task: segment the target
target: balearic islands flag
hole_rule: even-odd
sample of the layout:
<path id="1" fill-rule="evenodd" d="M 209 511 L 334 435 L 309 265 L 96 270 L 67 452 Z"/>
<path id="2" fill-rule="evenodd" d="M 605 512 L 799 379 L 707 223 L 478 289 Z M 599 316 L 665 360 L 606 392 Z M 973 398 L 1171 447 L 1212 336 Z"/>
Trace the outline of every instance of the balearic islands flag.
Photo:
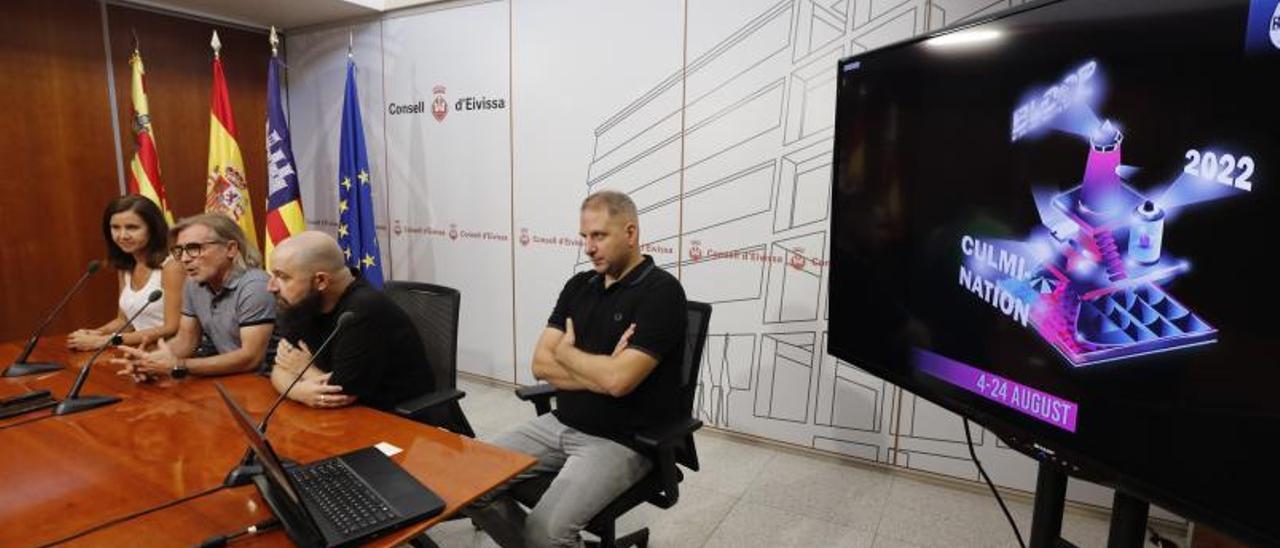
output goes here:
<path id="1" fill-rule="evenodd" d="M 133 113 L 133 129 L 136 141 L 135 153 L 129 164 L 128 179 L 128 193 L 141 195 L 148 198 L 160 208 L 169 224 L 173 224 L 174 220 L 168 205 L 163 184 L 161 180 L 154 132 L 151 123 L 145 84 L 145 70 L 139 51 L 136 45 L 129 61 L 132 73 L 131 82 L 131 102 Z"/>
<path id="2" fill-rule="evenodd" d="M 268 71 L 266 138 L 268 177 L 268 190 L 265 233 L 265 251 L 268 271 L 270 267 L 270 256 L 274 247 L 289 237 L 306 229 L 290 135 L 281 102 L 279 83 L 279 74 L 283 64 L 275 54 L 275 30 L 273 26 L 271 35 L 273 52 Z"/>
<path id="3" fill-rule="evenodd" d="M 215 30 L 211 44 L 214 50 L 208 165 L 205 211 L 210 212 L 222 212 L 234 220 L 245 233 L 250 245 L 258 247 L 256 232 L 243 162 L 237 140 L 237 135 L 219 53 L 221 45 Z"/>

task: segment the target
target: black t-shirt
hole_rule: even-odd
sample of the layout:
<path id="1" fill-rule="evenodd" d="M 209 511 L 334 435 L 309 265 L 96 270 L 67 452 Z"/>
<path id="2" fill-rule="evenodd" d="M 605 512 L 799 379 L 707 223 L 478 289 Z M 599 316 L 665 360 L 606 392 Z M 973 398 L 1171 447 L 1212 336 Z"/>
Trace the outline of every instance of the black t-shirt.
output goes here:
<path id="1" fill-rule="evenodd" d="M 680 414 L 680 376 L 683 359 L 687 318 L 685 293 L 678 280 L 668 272 L 655 266 L 652 258 L 646 255 L 640 265 L 606 289 L 603 275 L 588 271 L 577 274 L 567 282 L 548 321 L 548 326 L 565 330 L 566 318 L 573 318 L 576 347 L 591 354 L 611 354 L 622 335 L 633 322 L 637 329 L 630 339 L 628 348 L 642 351 L 658 360 L 657 366 L 631 393 L 619 398 L 587 391 L 564 391 L 557 398 L 556 417 L 566 425 L 588 434 L 608 438 L 631 447 L 634 432 L 677 418 Z"/>
<path id="2" fill-rule="evenodd" d="M 345 291 L 332 311 L 320 315 L 301 337 L 314 352 L 333 330 L 338 315 L 350 310 L 354 315 L 316 361 L 315 367 L 332 374 L 328 384 L 341 386 L 344 394 L 356 396 L 359 404 L 387 411 L 402 401 L 424 394 L 434 389 L 434 379 L 428 365 L 423 344 L 409 316 L 396 304 L 361 278 L 357 278 Z M 291 340 L 296 340 L 296 335 L 285 334 Z"/>

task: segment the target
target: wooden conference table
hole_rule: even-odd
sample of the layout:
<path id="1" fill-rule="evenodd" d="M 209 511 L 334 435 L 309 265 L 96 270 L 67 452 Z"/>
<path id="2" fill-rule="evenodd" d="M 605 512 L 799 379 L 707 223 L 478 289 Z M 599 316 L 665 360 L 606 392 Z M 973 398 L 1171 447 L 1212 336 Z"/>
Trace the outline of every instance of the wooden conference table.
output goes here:
<path id="1" fill-rule="evenodd" d="M 124 398 L 117 404 L 55 418 L 48 409 L 0 420 L 0 546 L 41 546 L 172 501 L 218 487 L 248 446 L 213 385 L 220 381 L 249 413 L 259 419 L 277 395 L 266 378 L 250 374 L 139 384 L 115 373 L 121 367 L 108 362 L 109 351 L 95 364 L 81 395 L 114 395 Z M 279 455 L 303 463 L 385 442 L 403 450 L 391 458 L 446 502 L 446 510 L 437 517 L 400 529 L 373 541 L 374 546 L 402 543 L 454 513 L 471 501 L 534 464 L 534 458 L 361 406 L 319 411 L 287 400 L 271 419 L 267 435 Z M 142 516 L 107 526 L 72 540 L 72 545 L 131 546 L 193 546 L 211 536 L 230 533 L 271 517 L 270 511 L 252 484 L 216 491 Z M 61 401 L 89 354 L 66 351 L 63 337 L 46 337 L 30 360 L 68 363 L 68 369 L 40 375 L 0 379 L 0 398 L 32 390 L 48 389 Z M 289 540 L 279 529 L 233 542 L 232 546 L 288 546 Z M 0 342 L 0 369 L 13 361 L 22 344 Z"/>

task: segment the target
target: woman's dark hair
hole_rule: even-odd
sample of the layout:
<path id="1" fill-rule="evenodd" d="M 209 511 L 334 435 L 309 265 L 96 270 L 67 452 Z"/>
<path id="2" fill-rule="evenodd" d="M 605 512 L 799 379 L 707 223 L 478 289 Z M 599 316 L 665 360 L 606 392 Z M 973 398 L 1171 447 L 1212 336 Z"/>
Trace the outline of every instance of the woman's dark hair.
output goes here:
<path id="1" fill-rule="evenodd" d="M 140 195 L 122 195 L 112 200 L 105 209 L 102 221 L 102 229 L 108 252 L 108 258 L 114 268 L 124 271 L 132 270 L 135 265 L 135 258 L 130 254 L 125 252 L 114 242 L 111 232 L 111 218 L 116 214 L 128 211 L 136 213 L 143 221 L 148 231 L 148 239 L 145 249 L 148 267 L 155 269 L 160 268 L 168 254 L 168 224 L 160 208 L 148 198 Z"/>

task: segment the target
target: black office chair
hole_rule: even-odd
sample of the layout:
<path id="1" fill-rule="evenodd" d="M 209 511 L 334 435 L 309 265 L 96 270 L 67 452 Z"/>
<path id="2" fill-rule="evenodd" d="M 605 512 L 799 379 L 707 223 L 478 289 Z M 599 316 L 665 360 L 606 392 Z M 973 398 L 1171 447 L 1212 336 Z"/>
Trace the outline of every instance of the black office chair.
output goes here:
<path id="1" fill-rule="evenodd" d="M 603 548 L 634 546 L 641 548 L 647 546 L 649 531 L 646 527 L 620 538 L 616 538 L 615 523 L 619 517 L 645 501 L 666 510 L 675 505 L 679 497 L 679 483 L 684 477 L 677 464 L 696 472 L 699 468 L 693 434 L 703 423 L 693 417 L 693 401 L 697 386 L 696 381 L 711 314 L 710 304 L 689 301 L 687 308 L 688 319 L 684 360 L 682 364 L 679 404 L 682 418 L 635 436 L 636 446 L 653 461 L 654 467 L 647 475 L 617 498 L 590 520 L 585 530 L 601 538 L 599 546 Z M 550 412 L 556 389 L 547 383 L 515 390 L 519 399 L 533 402 L 538 415 Z M 549 486 L 552 476 L 530 479 L 511 489 L 512 496 L 523 505 L 532 507 Z"/>
<path id="2" fill-rule="evenodd" d="M 457 339 L 461 292 L 453 288 L 427 283 L 403 281 L 388 281 L 384 287 L 383 292 L 409 315 L 423 343 L 428 363 L 423 365 L 430 368 L 435 382 L 435 390 L 401 403 L 395 407 L 396 414 L 420 422 L 442 427 L 458 434 L 476 437 L 459 404 L 466 393 L 456 389 L 457 363 Z"/>

